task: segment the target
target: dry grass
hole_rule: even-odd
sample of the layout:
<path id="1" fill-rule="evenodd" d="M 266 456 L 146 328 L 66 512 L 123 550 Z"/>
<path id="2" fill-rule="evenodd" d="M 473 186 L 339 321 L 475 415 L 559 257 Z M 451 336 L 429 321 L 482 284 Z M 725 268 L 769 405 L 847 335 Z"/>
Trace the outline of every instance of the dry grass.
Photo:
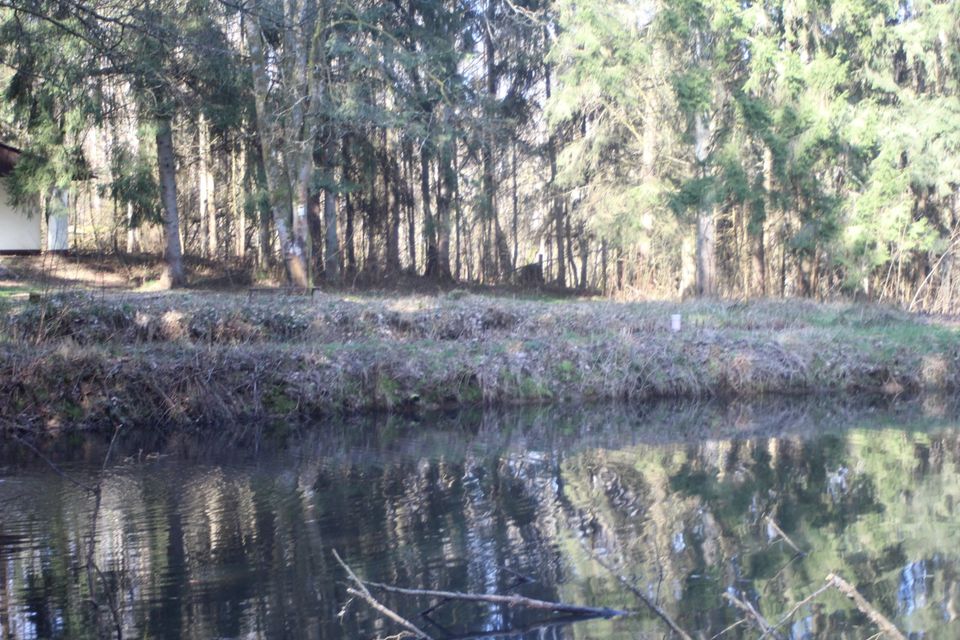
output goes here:
<path id="1" fill-rule="evenodd" d="M 895 393 L 956 389 L 960 384 L 960 332 L 954 327 L 880 307 L 794 301 L 766 302 L 625 303 L 494 298 L 457 291 L 439 296 L 289 296 L 188 292 L 147 294 L 107 293 L 56 295 L 37 303 L 9 302 L 0 345 L 0 418 L 19 424 L 58 428 L 114 423 L 171 425 L 226 424 L 249 418 L 282 422 L 333 413 L 377 410 L 414 412 L 449 405 L 535 403 L 589 399 L 641 400 L 664 397 L 750 396 L 831 391 Z M 672 313 L 682 313 L 685 327 L 677 335 L 668 330 Z"/>

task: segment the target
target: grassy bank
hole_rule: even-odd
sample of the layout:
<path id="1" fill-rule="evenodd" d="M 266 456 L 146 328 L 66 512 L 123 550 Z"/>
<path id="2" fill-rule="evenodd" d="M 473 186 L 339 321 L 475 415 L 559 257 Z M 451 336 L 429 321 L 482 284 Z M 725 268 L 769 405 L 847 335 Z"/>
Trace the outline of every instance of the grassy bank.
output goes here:
<path id="1" fill-rule="evenodd" d="M 877 307 L 799 302 L 616 303 L 595 301 L 537 301 L 487 297 L 455 292 L 438 297 L 351 297 L 317 294 L 315 298 L 189 292 L 162 294 L 72 294 L 51 297 L 40 302 L 7 301 L 0 343 L 0 417 L 8 423 L 47 428 L 93 427 L 107 424 L 214 425 L 253 418 L 267 421 L 280 430 L 286 422 L 340 412 L 387 411 L 417 412 L 444 406 L 557 402 L 567 400 L 641 400 L 665 397 L 747 396 L 825 392 L 909 393 L 960 388 L 960 331 L 949 324 Z M 683 314 L 684 328 L 676 334 L 668 330 L 672 313 Z"/>

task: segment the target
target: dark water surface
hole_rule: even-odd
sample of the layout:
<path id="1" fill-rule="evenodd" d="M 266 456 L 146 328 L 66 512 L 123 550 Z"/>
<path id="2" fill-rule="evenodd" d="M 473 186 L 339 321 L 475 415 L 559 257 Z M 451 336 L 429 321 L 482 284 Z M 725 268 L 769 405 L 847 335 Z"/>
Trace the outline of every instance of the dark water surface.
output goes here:
<path id="1" fill-rule="evenodd" d="M 960 419 L 940 401 L 928 400 L 882 408 L 840 407 L 831 402 L 631 408 L 565 408 L 420 420 L 383 419 L 318 426 L 309 432 L 285 434 L 285 445 L 271 447 L 277 428 L 243 435 L 260 443 L 257 456 L 228 445 L 226 435 L 166 437 L 147 442 L 121 437 L 112 461 L 102 473 L 103 439 L 60 442 L 45 449 L 73 479 L 103 487 L 99 511 L 92 494 L 51 470 L 29 450 L 8 441 L 0 452 L 0 638 L 95 638 L 110 633 L 118 620 L 125 638 L 372 638 L 397 632 L 347 595 L 344 575 L 331 556 L 335 548 L 363 577 L 399 585 L 490 593 L 509 593 L 641 611 L 638 617 L 562 624 L 543 612 L 530 613 L 491 606 L 444 605 L 433 614 L 434 625 L 417 614 L 432 601 L 382 595 L 383 601 L 441 639 L 488 633 L 501 638 L 663 638 L 666 629 L 592 557 L 617 567 L 695 636 L 710 638 L 741 618 L 722 596 L 726 592 L 748 601 L 774 622 L 837 571 L 907 634 L 926 638 L 960 638 Z M 841 596 L 826 592 L 780 628 L 785 638 L 869 637 L 878 631 Z M 758 637 L 758 632 L 742 624 L 723 637 Z M 531 630 L 496 636 L 496 630 L 526 628 Z"/>

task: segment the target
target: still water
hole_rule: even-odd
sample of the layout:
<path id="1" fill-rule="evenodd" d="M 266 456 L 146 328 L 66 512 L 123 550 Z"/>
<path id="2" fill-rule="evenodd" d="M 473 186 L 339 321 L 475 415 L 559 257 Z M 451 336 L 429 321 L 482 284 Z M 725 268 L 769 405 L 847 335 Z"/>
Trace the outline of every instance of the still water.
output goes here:
<path id="1" fill-rule="evenodd" d="M 489 605 L 445 604 L 424 620 L 418 613 L 435 601 L 382 594 L 380 599 L 438 638 L 660 638 L 667 630 L 596 558 L 633 582 L 695 637 L 711 638 L 742 618 L 723 593 L 751 602 L 769 622 L 777 622 L 834 571 L 844 577 L 906 634 L 926 638 L 960 638 L 960 421 L 948 403 L 929 400 L 883 407 L 798 403 L 554 409 L 435 417 L 428 420 L 372 419 L 284 434 L 281 446 L 276 428 L 243 432 L 244 447 L 222 435 L 129 437 L 122 433 L 108 465 L 101 469 L 107 442 L 92 439 L 53 443 L 44 451 L 69 477 L 55 472 L 21 444 L 5 443 L 0 458 L 0 638 L 115 638 L 118 626 L 124 638 L 373 638 L 398 632 L 346 593 L 346 577 L 331 555 L 334 548 L 365 578 L 412 587 L 521 595 L 639 611 L 637 617 L 565 623 L 542 612 L 527 612 Z M 878 630 L 842 597 L 829 591 L 799 610 L 779 631 L 786 638 L 870 637 Z M 758 637 L 757 631 L 742 623 L 723 637 Z M 99 509 L 93 494 L 71 481 L 102 487 Z"/>

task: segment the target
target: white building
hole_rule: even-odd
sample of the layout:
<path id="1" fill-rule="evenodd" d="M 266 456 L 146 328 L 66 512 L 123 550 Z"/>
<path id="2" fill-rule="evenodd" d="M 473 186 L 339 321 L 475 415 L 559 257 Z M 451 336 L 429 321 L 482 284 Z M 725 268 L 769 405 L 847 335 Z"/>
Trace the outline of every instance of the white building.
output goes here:
<path id="1" fill-rule="evenodd" d="M 8 192 L 5 178 L 10 174 L 20 155 L 20 150 L 0 142 L 0 254 L 33 254 L 41 252 L 41 217 L 37 211 L 31 211 L 23 206 L 18 207 L 13 205 Z"/>

